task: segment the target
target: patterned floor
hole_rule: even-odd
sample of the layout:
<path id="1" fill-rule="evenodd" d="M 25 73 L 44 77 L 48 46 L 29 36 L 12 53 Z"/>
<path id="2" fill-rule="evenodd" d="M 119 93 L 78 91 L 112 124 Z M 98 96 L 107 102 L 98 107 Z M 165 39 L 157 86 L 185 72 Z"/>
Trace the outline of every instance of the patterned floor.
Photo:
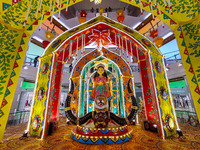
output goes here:
<path id="1" fill-rule="evenodd" d="M 163 140 L 154 133 L 147 131 L 143 130 L 141 126 L 131 126 L 133 129 L 133 137 L 130 141 L 123 144 L 109 145 L 88 145 L 79 143 L 74 141 L 70 138 L 71 130 L 74 126 L 74 125 L 65 126 L 65 118 L 61 118 L 58 130 L 50 136 L 46 137 L 43 141 L 35 137 L 29 137 L 23 140 L 19 140 L 19 137 L 21 137 L 27 124 L 23 124 L 7 128 L 4 137 L 3 142 L 0 146 L 0 150 L 10 150 L 8 149 L 17 150 L 133 150 L 131 149 L 140 150 L 155 150 L 159 149 L 164 150 L 170 150 L 174 149 L 183 150 L 195 150 L 200 149 L 200 129 L 191 126 L 186 124 L 180 124 L 180 127 L 182 130 L 186 139 L 178 139 L 178 136 L 176 135 L 165 140 Z"/>

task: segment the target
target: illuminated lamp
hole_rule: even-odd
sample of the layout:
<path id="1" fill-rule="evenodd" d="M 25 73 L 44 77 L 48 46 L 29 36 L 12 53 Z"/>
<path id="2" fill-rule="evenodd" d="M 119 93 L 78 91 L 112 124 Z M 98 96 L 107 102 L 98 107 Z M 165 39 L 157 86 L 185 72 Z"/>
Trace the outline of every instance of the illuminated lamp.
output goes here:
<path id="1" fill-rule="evenodd" d="M 86 22 L 86 18 L 84 17 L 79 17 L 79 22 L 82 23 Z"/>
<path id="2" fill-rule="evenodd" d="M 153 40 L 153 41 L 156 45 L 157 47 L 161 47 L 163 43 L 163 38 L 160 37 Z"/>
<path id="3" fill-rule="evenodd" d="M 124 16 L 118 16 L 117 20 L 121 23 L 123 23 L 124 19 Z"/>
<path id="4" fill-rule="evenodd" d="M 150 32 L 150 37 L 154 38 L 158 36 L 158 29 L 151 31 Z"/>
<path id="5" fill-rule="evenodd" d="M 53 38 L 54 38 L 54 34 L 50 32 L 46 32 L 46 38 L 50 40 Z"/>
<path id="6" fill-rule="evenodd" d="M 117 12 L 118 16 L 123 16 L 123 12 L 125 12 L 121 9 L 120 8 Z"/>
<path id="7" fill-rule="evenodd" d="M 82 17 L 86 17 L 87 15 L 86 11 L 85 10 L 81 10 L 80 15 Z"/>

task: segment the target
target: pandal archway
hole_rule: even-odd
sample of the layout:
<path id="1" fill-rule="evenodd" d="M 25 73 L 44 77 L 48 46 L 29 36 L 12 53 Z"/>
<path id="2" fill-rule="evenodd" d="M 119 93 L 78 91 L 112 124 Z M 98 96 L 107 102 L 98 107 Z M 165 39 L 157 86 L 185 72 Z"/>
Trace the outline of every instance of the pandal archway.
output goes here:
<path id="1" fill-rule="evenodd" d="M 37 78 L 37 83 L 35 89 L 34 103 L 31 110 L 31 116 L 29 120 L 28 127 L 30 134 L 38 136 L 42 138 L 48 135 L 50 122 L 54 122 L 55 126 L 57 124 L 59 116 L 59 97 L 61 90 L 61 84 L 63 64 L 73 56 L 77 58 L 78 50 L 79 50 L 82 56 L 86 53 L 84 47 L 94 41 L 99 42 L 106 45 L 106 44 L 111 43 L 119 47 L 115 50 L 120 54 L 116 57 L 112 57 L 104 52 L 105 57 L 113 61 L 116 60 L 115 63 L 123 70 L 120 59 L 125 55 L 127 56 L 127 65 L 130 60 L 129 54 L 133 57 L 133 61 L 138 62 L 139 65 L 142 83 L 142 89 L 144 94 L 144 98 L 146 113 L 146 117 L 152 129 L 156 124 L 158 131 L 158 135 L 165 138 L 176 133 L 176 130 L 180 130 L 178 125 L 168 81 L 165 70 L 165 67 L 163 57 L 158 48 L 146 38 L 136 31 L 128 27 L 118 23 L 108 18 L 100 16 L 93 19 L 64 33 L 53 41 L 47 48 L 40 60 L 40 65 Z M 68 103 L 65 110 L 72 113 L 67 113 L 69 118 L 71 117 L 71 121 L 75 124 L 80 124 L 85 122 L 85 118 L 77 118 L 72 112 L 70 106 L 70 100 L 71 100 L 74 88 L 73 83 L 67 99 Z M 124 116 L 126 118 L 120 118 L 123 120 L 121 124 L 125 125 L 134 118 L 136 110 L 136 104 L 132 103 L 132 113 L 129 114 L 128 117 Z M 91 61 L 94 59 L 91 55 L 85 62 Z M 85 117 L 91 118 L 92 114 L 89 112 Z M 97 52 L 97 56 L 101 55 L 99 50 Z M 115 119 L 120 117 L 119 116 L 113 115 Z M 129 95 L 135 98 L 133 93 Z M 80 70 L 75 73 L 80 74 Z M 132 134 L 127 134 L 130 138 Z M 118 60 L 119 64 L 117 64 Z"/>

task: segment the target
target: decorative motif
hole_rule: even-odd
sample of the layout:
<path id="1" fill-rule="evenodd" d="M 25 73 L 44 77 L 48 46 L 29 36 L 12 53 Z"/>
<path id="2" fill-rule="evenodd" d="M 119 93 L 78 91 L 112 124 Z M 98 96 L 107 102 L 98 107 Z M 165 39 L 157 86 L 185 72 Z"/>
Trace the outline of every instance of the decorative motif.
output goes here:
<path id="1" fill-rule="evenodd" d="M 42 76 L 43 74 L 44 76 L 47 72 L 49 68 L 49 64 L 48 63 L 44 63 L 41 69 Z"/>
<path id="2" fill-rule="evenodd" d="M 157 61 L 155 63 L 155 67 L 157 72 L 160 73 L 162 72 L 162 68 L 161 64 Z"/>
<path id="3" fill-rule="evenodd" d="M 40 115 L 36 115 L 32 121 L 32 128 L 34 132 L 37 132 L 41 124 L 40 125 L 41 120 L 39 116 Z"/>
<path id="4" fill-rule="evenodd" d="M 105 45 L 109 45 L 107 44 L 111 43 L 110 32 L 110 30 L 106 30 L 100 31 L 96 29 L 92 29 L 92 35 L 87 36 L 90 38 L 89 44 L 90 43 L 91 43 L 95 42 L 98 46 L 99 48 L 100 44 Z"/>
<path id="5" fill-rule="evenodd" d="M 44 98 L 45 91 L 43 87 L 41 87 L 38 92 L 37 97 L 37 98 L 39 101 L 43 100 L 43 96 Z"/>
<path id="6" fill-rule="evenodd" d="M 163 100 L 167 100 L 168 96 L 168 95 L 165 88 L 161 86 L 160 89 L 160 93 L 161 97 Z"/>
<path id="7" fill-rule="evenodd" d="M 54 41 L 52 47 L 53 48 L 57 47 L 60 43 L 61 41 L 61 39 Z"/>
<path id="8" fill-rule="evenodd" d="M 165 120 L 166 125 L 167 129 L 171 132 L 173 132 L 173 130 L 175 126 L 175 124 L 173 120 L 170 115 L 166 115 Z"/>
<path id="9" fill-rule="evenodd" d="M 151 43 L 146 39 L 142 39 L 142 41 L 146 46 L 151 47 Z"/>

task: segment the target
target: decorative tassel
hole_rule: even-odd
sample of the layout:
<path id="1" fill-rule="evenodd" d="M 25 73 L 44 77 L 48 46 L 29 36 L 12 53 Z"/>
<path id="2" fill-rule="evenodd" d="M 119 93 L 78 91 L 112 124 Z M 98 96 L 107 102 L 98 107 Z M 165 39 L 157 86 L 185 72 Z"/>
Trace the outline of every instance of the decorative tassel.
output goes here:
<path id="1" fill-rule="evenodd" d="M 59 8 L 58 19 L 60 19 L 61 10 L 61 6 L 62 4 L 61 0 L 59 2 Z"/>
<path id="2" fill-rule="evenodd" d="M 42 3 L 43 0 L 40 0 L 39 8 L 38 13 L 42 12 L 41 11 L 41 7 Z"/>
<path id="3" fill-rule="evenodd" d="M 63 54 L 62 63 L 65 64 L 64 60 L 66 59 L 64 59 L 65 55 L 65 50 L 66 48 L 63 49 Z"/>
<path id="4" fill-rule="evenodd" d="M 163 29 L 164 27 L 164 25 L 161 12 L 160 7 L 160 5 L 158 5 L 159 12 L 162 24 Z"/>
<path id="5" fill-rule="evenodd" d="M 25 24 L 26 26 L 28 16 L 30 9 L 32 1 L 33 0 L 30 0 L 30 1 L 27 11 L 24 23 L 23 28 L 25 28 Z"/>
<path id="6" fill-rule="evenodd" d="M 121 35 L 121 38 L 122 42 L 121 40 L 122 45 L 121 43 L 122 47 L 122 53 L 124 56 L 124 50 L 123 41 L 123 37 Z"/>
<path id="7" fill-rule="evenodd" d="M 164 0 L 165 10 L 167 7 L 167 5 L 166 0 Z"/>
<path id="8" fill-rule="evenodd" d="M 128 53 L 128 49 L 127 38 L 125 38 L 126 46 L 126 50 L 127 60 L 129 64 L 129 60 L 128 57 L 129 59 Z"/>
<path id="9" fill-rule="evenodd" d="M 69 55 L 68 59 L 70 60 L 72 56 L 72 45 L 73 41 L 71 40 L 70 42 Z"/>
<path id="10" fill-rule="evenodd" d="M 36 11 L 35 20 L 36 20 L 38 15 L 40 4 L 42 0 L 40 0 L 39 3 L 39 4 Z"/>
<path id="11" fill-rule="evenodd" d="M 117 36 L 115 32 L 115 44 L 117 47 Z M 116 46 L 116 50 L 117 52 L 117 48 Z"/>
<path id="12" fill-rule="evenodd" d="M 150 1 L 150 9 L 151 7 L 153 21 L 155 21 L 155 18 L 153 13 L 153 9 L 152 5 L 151 0 Z"/>
<path id="13" fill-rule="evenodd" d="M 41 27 L 43 19 L 43 9 L 42 11 L 41 22 L 40 21 L 39 32 L 41 29 Z"/>
<path id="14" fill-rule="evenodd" d="M 84 49 L 83 53 L 85 54 L 85 38 L 86 38 L 84 33 Z"/>
<path id="15" fill-rule="evenodd" d="M 54 0 L 53 1 L 53 7 L 52 5 L 53 8 L 51 17 L 50 22 L 51 25 L 53 21 L 54 8 L 54 2 L 55 4 Z"/>
<path id="16" fill-rule="evenodd" d="M 132 46 L 132 42 L 130 41 L 131 54 L 133 60 L 133 51 Z M 130 61 L 131 63 L 131 59 L 130 57 Z"/>
<path id="17" fill-rule="evenodd" d="M 77 36 L 77 42 L 76 55 L 76 59 L 77 61 L 78 53 L 78 44 L 79 38 Z"/>
<path id="18" fill-rule="evenodd" d="M 66 14 L 68 10 L 69 0 L 67 0 L 66 8 L 66 12 L 65 10 Z"/>
<path id="19" fill-rule="evenodd" d="M 156 0 L 154 0 L 154 4 L 157 9 L 157 5 Z"/>
<path id="20" fill-rule="evenodd" d="M 141 0 L 139 0 L 140 5 L 140 9 L 141 15 L 143 15 L 142 6 Z"/>
<path id="21" fill-rule="evenodd" d="M 168 5 L 172 16 L 173 13 L 172 11 L 172 7 L 170 1 L 170 0 L 168 0 Z"/>
<path id="22" fill-rule="evenodd" d="M 81 58 L 83 54 L 83 36 L 82 34 L 82 39 L 81 52 Z"/>
<path id="23" fill-rule="evenodd" d="M 120 42 L 120 36 L 118 35 L 119 47 L 120 56 L 121 56 L 121 52 L 120 45 L 121 47 Z"/>
<path id="24" fill-rule="evenodd" d="M 50 2 L 49 13 L 50 15 L 52 4 L 52 0 Z"/>

